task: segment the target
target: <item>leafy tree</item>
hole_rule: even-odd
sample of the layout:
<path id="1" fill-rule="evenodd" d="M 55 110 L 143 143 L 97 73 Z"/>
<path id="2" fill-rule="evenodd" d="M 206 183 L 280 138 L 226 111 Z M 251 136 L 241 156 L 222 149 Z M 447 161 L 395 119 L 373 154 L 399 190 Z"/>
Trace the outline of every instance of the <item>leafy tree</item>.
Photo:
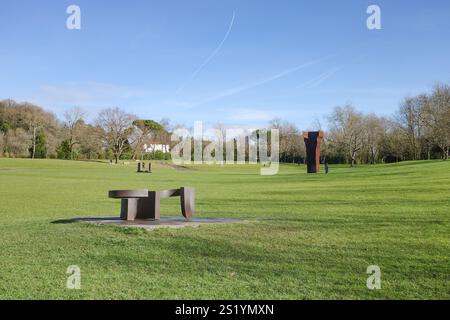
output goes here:
<path id="1" fill-rule="evenodd" d="M 0 132 L 5 133 L 7 132 L 10 127 L 8 123 L 1 121 L 0 122 Z"/>
<path id="2" fill-rule="evenodd" d="M 158 136 L 158 132 L 159 133 L 164 131 L 164 127 L 159 123 L 153 120 L 145 120 L 139 119 L 141 120 L 135 120 L 133 123 L 136 129 L 133 133 L 131 138 L 132 152 L 133 154 L 131 158 L 136 159 L 140 156 L 141 150 L 142 150 L 146 140 L 147 139 Z"/>
<path id="3" fill-rule="evenodd" d="M 2 156 L 4 151 L 5 145 L 4 133 L 2 132 L 0 132 L 0 156 Z"/>

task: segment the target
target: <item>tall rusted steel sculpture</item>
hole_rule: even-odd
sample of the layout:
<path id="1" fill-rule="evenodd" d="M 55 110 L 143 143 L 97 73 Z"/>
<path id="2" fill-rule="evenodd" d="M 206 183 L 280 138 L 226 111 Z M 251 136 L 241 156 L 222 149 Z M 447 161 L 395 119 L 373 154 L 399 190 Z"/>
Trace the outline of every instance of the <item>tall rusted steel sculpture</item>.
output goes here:
<path id="1" fill-rule="evenodd" d="M 320 146 L 323 140 L 324 136 L 324 131 L 314 131 L 312 132 L 303 132 L 304 139 L 306 148 L 306 155 L 307 173 L 319 173 L 320 169 Z"/>

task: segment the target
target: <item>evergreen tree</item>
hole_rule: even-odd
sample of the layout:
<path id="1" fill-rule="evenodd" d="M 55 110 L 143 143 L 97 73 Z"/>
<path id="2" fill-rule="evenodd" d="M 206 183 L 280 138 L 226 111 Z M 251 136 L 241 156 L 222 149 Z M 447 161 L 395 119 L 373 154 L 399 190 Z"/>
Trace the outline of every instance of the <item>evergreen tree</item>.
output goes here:
<path id="1" fill-rule="evenodd" d="M 70 142 L 67 140 L 63 140 L 57 149 L 57 155 L 58 159 L 62 159 L 67 160 L 71 159 L 71 151 Z"/>
<path id="2" fill-rule="evenodd" d="M 35 158 L 39 158 L 43 159 L 46 158 L 47 155 L 46 138 L 44 130 L 41 129 L 37 131 L 36 137 Z"/>

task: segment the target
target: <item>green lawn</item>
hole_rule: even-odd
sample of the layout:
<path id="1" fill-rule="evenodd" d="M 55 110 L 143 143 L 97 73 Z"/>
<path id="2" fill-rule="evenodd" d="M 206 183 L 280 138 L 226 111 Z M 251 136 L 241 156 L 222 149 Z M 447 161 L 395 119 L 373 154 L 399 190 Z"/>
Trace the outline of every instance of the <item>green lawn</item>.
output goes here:
<path id="1" fill-rule="evenodd" d="M 103 163 L 48 160 L 22 160 L 0 159 L 0 299 L 41 299 L 188 299 L 384 299 L 450 299 L 450 162 L 408 162 L 391 165 L 361 166 L 353 169 L 343 166 L 331 166 L 330 175 L 306 175 L 304 166 L 284 165 L 277 176 L 260 176 L 257 166 L 196 166 L 189 170 L 176 170 L 167 166 L 154 166 L 154 175 L 135 174 L 135 164 L 113 166 Z M 158 189 L 191 186 L 196 188 L 197 216 L 243 219 L 245 223 L 150 231 L 79 223 L 53 223 L 64 218 L 119 215 L 119 201 L 106 198 L 109 189 L 139 188 Z M 369 290 L 366 286 L 368 265 L 379 265 L 382 273 L 382 290 Z M 79 265 L 82 275 L 82 290 L 68 290 L 66 286 L 68 265 Z M 162 208 L 164 215 L 179 214 L 177 199 L 166 199 Z"/>

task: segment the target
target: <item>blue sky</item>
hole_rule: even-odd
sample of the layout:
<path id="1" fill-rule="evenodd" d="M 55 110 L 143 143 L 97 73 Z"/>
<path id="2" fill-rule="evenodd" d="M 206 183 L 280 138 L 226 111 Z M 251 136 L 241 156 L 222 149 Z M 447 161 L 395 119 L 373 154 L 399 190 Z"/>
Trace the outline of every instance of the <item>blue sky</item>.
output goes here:
<path id="1" fill-rule="evenodd" d="M 68 108 L 78 106 L 88 110 L 92 118 L 101 108 L 118 106 L 143 118 L 160 119 L 167 116 L 175 123 L 190 125 L 197 120 L 236 126 L 251 126 L 263 124 L 276 117 L 292 121 L 303 129 L 310 129 L 316 118 L 321 119 L 337 105 L 352 102 L 358 109 L 382 115 L 393 114 L 403 96 L 428 91 L 437 82 L 450 83 L 450 1 L 364 0 L 340 1 L 208 0 L 163 1 L 43 0 L 38 1 L 2 0 L 0 4 L 0 71 L 0 99 L 9 98 L 36 103 L 60 115 Z M 71 3 L 81 7 L 81 30 L 67 30 L 66 25 L 66 9 Z M 367 30 L 367 6 L 375 3 L 381 7 L 382 30 Z"/>

